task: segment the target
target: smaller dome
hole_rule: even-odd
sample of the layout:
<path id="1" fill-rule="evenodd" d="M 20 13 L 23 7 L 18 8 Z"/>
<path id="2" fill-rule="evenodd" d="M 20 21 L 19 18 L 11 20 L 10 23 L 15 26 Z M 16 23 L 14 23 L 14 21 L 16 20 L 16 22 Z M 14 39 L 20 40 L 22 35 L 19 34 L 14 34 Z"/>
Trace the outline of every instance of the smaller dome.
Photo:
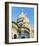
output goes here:
<path id="1" fill-rule="evenodd" d="M 14 28 L 18 30 L 18 26 L 17 23 L 13 22 L 12 23 L 12 28 Z"/>

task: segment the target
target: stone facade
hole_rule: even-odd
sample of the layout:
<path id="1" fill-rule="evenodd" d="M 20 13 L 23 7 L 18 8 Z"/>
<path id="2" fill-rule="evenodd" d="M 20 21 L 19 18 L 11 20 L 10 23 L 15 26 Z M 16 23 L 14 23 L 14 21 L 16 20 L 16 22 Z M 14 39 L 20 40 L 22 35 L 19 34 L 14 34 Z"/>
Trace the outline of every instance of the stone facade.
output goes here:
<path id="1" fill-rule="evenodd" d="M 32 29 L 31 28 L 29 20 L 27 16 L 24 16 L 26 15 L 22 12 L 18 17 L 16 21 L 17 25 L 13 23 L 12 26 L 12 36 L 13 40 L 15 38 L 31 38 L 35 35 L 32 34 L 34 34 L 34 30 Z"/>

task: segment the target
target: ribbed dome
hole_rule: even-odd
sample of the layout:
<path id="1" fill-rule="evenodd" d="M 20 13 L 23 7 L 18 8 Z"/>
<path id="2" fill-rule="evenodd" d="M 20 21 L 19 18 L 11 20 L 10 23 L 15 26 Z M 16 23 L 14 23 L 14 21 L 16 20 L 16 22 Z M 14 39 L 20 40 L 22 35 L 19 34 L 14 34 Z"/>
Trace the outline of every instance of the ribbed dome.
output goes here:
<path id="1" fill-rule="evenodd" d="M 17 20 L 19 27 L 21 24 L 21 26 L 30 28 L 30 24 L 29 20 L 27 16 L 23 11 L 18 17 Z"/>
<path id="2" fill-rule="evenodd" d="M 18 20 L 20 18 L 24 18 L 24 21 L 29 22 L 29 20 L 27 16 L 26 16 L 24 12 L 23 12 L 18 16 Z"/>

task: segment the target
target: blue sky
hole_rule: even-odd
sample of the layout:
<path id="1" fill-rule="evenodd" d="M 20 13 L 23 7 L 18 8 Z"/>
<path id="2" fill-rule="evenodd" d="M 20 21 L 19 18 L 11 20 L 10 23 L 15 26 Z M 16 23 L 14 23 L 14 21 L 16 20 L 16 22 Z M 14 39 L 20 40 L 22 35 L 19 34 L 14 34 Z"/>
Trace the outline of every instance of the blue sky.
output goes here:
<path id="1" fill-rule="evenodd" d="M 31 25 L 33 26 L 34 24 L 34 8 L 24 7 L 13 7 L 11 8 L 12 16 L 12 21 L 16 21 L 16 20 L 20 13 L 21 15 L 21 12 L 25 12 L 24 13 L 26 17 L 26 14 L 29 19 Z"/>

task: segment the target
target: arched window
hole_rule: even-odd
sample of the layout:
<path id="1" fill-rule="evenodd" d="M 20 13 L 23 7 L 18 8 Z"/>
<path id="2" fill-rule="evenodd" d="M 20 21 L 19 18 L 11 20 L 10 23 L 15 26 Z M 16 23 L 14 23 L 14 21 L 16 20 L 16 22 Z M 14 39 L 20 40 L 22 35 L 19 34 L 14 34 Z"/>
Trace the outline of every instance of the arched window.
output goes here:
<path id="1" fill-rule="evenodd" d="M 18 38 L 17 37 L 15 33 L 14 35 L 14 39 Z"/>

